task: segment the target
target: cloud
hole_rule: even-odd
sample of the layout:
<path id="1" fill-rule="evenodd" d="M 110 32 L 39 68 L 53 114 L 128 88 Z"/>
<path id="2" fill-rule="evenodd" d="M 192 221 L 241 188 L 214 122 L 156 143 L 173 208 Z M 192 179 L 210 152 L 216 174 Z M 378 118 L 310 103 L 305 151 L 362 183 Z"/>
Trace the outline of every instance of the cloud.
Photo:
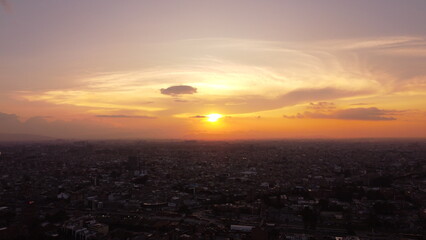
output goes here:
<path id="1" fill-rule="evenodd" d="M 291 91 L 274 97 L 266 94 L 264 95 L 238 95 L 230 97 L 221 97 L 216 95 L 211 98 L 204 98 L 204 96 L 196 97 L 190 101 L 186 102 L 183 106 L 175 106 L 159 113 L 166 116 L 181 114 L 185 112 L 187 117 L 188 116 L 196 115 L 201 112 L 205 112 L 210 109 L 225 115 L 244 114 L 252 113 L 255 114 L 261 114 L 258 112 L 278 109 L 305 103 L 321 101 L 330 101 L 345 98 L 361 96 L 364 96 L 372 93 L 371 90 L 348 90 L 332 88 L 304 88 Z M 226 104 L 231 103 L 239 103 L 237 104 Z"/>
<path id="2" fill-rule="evenodd" d="M 132 115 L 96 115 L 96 117 L 101 118 L 130 118 L 147 119 L 154 119 L 157 117 L 149 116 Z"/>
<path id="3" fill-rule="evenodd" d="M 235 99 L 226 99 L 222 102 L 243 101 L 245 104 L 235 105 L 228 105 L 222 104 L 220 107 L 230 113 L 248 113 L 267 110 L 277 109 L 298 104 L 305 103 L 313 101 L 334 100 L 347 97 L 360 96 L 372 93 L 366 90 L 354 91 L 327 87 L 325 88 L 304 88 L 291 91 L 275 98 L 267 98 L 260 96 L 242 96 Z M 331 107 L 331 105 L 323 103 L 323 107 Z M 322 107 L 319 105 L 310 105 L 313 107 Z"/>
<path id="4" fill-rule="evenodd" d="M 167 95 L 176 96 L 184 94 L 192 94 L 197 93 L 197 88 L 185 85 L 180 85 L 178 86 L 172 86 L 165 89 L 164 88 L 160 89 L 161 94 Z"/>
<path id="5" fill-rule="evenodd" d="M 339 89 L 331 87 L 327 87 L 323 88 L 306 88 L 295 90 L 281 96 L 281 100 L 288 102 L 297 103 L 301 102 L 312 101 L 332 99 L 343 97 L 352 96 L 368 92 L 364 91 L 354 91 Z"/>
<path id="6" fill-rule="evenodd" d="M 396 120 L 396 118 L 387 116 L 387 115 L 391 115 L 395 114 L 395 111 L 379 109 L 375 107 L 372 107 L 368 108 L 354 108 L 339 110 L 337 111 L 333 114 L 335 118 L 339 119 L 358 120 L 371 120 L 375 121 L 380 120 Z"/>
<path id="7" fill-rule="evenodd" d="M 351 50 L 354 49 L 373 49 L 394 48 L 403 47 L 415 45 L 424 43 L 424 39 L 420 37 L 406 36 L 398 36 L 396 37 L 373 38 L 371 39 L 356 39 L 340 41 L 335 43 L 339 48 Z"/>
<path id="8" fill-rule="evenodd" d="M 100 138 L 116 136 L 131 136 L 136 133 L 125 132 L 121 129 L 100 124 L 96 122 L 88 120 L 78 120 L 64 121 L 58 120 L 48 121 L 46 116 L 35 116 L 21 121 L 19 116 L 14 114 L 9 114 L 0 112 L 0 134 L 27 134 L 45 136 L 59 138 Z"/>
<path id="9" fill-rule="evenodd" d="M 196 115 L 194 116 L 189 117 L 191 118 L 206 118 L 206 116 L 200 115 Z"/>
<path id="10" fill-rule="evenodd" d="M 299 118 L 326 119 L 356 120 L 373 121 L 386 121 L 395 120 L 397 119 L 391 116 L 397 114 L 398 111 L 390 110 L 379 109 L 375 107 L 368 108 L 356 108 L 342 109 L 329 112 L 325 112 L 321 110 L 317 111 L 307 111 L 303 113 L 299 113 L 294 116 L 290 116 L 284 115 L 285 118 L 292 118 L 290 119 Z"/>
<path id="11" fill-rule="evenodd" d="M 19 120 L 17 115 L 13 114 L 1 113 L 0 111 L 0 122 L 4 124 L 7 123 L 19 123 Z"/>
<path id="12" fill-rule="evenodd" d="M 333 104 L 335 103 L 327 102 L 321 102 L 315 103 L 311 102 L 308 107 L 308 109 L 321 110 L 327 110 L 334 109 L 337 107 Z"/>
<path id="13" fill-rule="evenodd" d="M 372 105 L 368 103 L 352 103 L 354 104 L 349 104 L 352 105 L 356 106 L 367 105 Z"/>

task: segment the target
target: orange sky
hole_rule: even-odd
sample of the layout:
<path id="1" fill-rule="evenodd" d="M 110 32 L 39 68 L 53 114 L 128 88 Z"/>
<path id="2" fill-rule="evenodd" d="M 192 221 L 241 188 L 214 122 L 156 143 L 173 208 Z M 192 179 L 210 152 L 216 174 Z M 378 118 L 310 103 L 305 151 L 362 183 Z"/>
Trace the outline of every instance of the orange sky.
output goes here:
<path id="1" fill-rule="evenodd" d="M 389 0 L 367 1 L 346 1 L 326 0 L 322 2 L 308 0 L 294 1 L 190 1 L 109 1 L 18 1 L 5 1 L 0 11 L 0 133 L 32 134 L 64 138 L 159 138 L 218 139 L 319 138 L 407 137 L 426 137 L 426 31 L 424 27 L 426 2 Z M 224 116 L 215 122 L 206 121 L 206 115 L 216 113 Z"/>

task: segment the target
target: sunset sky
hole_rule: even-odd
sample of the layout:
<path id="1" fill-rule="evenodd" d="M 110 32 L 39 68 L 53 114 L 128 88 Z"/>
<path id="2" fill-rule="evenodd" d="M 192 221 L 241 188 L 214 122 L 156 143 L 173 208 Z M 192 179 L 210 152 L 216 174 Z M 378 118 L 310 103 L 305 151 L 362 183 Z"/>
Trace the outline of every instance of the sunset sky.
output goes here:
<path id="1" fill-rule="evenodd" d="M 240 139 L 301 138 L 426 137 L 426 0 L 420 0 L 262 0 L 216 0 L 212 1 L 186 0 L 0 0 L 0 133 L 41 135 L 58 138 L 84 138 L 95 139 L 110 138 Z"/>

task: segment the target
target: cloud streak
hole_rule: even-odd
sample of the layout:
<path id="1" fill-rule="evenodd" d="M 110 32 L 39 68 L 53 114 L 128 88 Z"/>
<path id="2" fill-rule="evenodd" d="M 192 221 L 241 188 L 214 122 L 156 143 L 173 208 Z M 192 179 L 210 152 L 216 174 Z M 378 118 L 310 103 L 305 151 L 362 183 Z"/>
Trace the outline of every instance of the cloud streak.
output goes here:
<path id="1" fill-rule="evenodd" d="M 196 115 L 194 116 L 189 117 L 191 118 L 206 118 L 206 116 L 202 115 Z"/>
<path id="2" fill-rule="evenodd" d="M 157 117 L 149 116 L 132 115 L 96 115 L 96 117 L 101 118 L 128 118 L 145 119 L 154 119 Z"/>
<path id="3" fill-rule="evenodd" d="M 334 110 L 326 109 L 315 109 L 319 111 L 307 111 L 303 113 L 299 113 L 294 116 L 288 116 L 284 115 L 285 118 L 290 118 L 294 119 L 296 118 L 303 119 L 301 118 L 320 119 L 329 119 L 352 120 L 375 121 L 387 121 L 396 120 L 396 118 L 392 116 L 398 113 L 396 112 L 398 111 L 390 110 L 379 109 L 375 107 L 368 108 L 354 108 Z"/>

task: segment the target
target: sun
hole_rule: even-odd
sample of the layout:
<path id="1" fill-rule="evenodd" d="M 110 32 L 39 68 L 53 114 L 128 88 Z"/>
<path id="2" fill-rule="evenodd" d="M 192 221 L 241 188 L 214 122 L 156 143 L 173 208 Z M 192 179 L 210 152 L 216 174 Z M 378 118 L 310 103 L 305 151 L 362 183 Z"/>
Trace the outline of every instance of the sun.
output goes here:
<path id="1" fill-rule="evenodd" d="M 207 121 L 212 122 L 214 122 L 219 121 L 217 120 L 223 117 L 221 114 L 213 113 L 212 114 L 206 115 L 207 119 Z"/>

